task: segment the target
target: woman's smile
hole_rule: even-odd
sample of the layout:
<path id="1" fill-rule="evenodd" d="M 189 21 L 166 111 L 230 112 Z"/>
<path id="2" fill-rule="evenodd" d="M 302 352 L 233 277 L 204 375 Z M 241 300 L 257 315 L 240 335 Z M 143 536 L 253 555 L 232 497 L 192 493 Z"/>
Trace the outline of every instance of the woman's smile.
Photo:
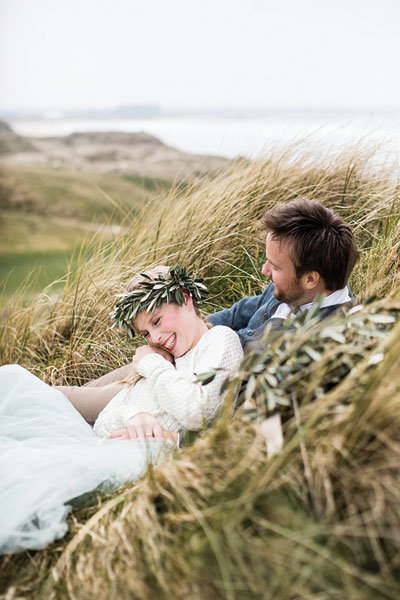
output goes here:
<path id="1" fill-rule="evenodd" d="M 202 335 L 207 332 L 208 328 L 196 312 L 194 307 L 192 297 L 185 295 L 185 301 L 181 306 L 174 302 L 168 303 L 164 303 L 152 313 L 141 311 L 137 316 L 136 323 L 137 331 L 144 336 L 150 345 L 159 346 L 177 358 L 181 357 L 194 347 L 197 343 Z"/>
<path id="2" fill-rule="evenodd" d="M 177 337 L 176 333 L 172 333 L 168 338 L 162 345 L 166 350 L 171 351 L 175 345 L 176 343 Z"/>

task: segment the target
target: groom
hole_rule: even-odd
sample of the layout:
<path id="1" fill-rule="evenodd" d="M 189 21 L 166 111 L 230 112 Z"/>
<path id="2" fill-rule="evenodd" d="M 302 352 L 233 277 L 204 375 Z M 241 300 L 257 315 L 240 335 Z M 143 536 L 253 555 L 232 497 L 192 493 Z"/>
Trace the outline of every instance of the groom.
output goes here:
<path id="1" fill-rule="evenodd" d="M 263 224 L 267 232 L 266 241 L 266 259 L 261 272 L 272 280 L 262 294 L 242 299 L 229 308 L 209 316 L 208 321 L 213 325 L 226 325 L 237 332 L 245 349 L 256 346 L 267 324 L 272 321 L 272 329 L 279 329 L 292 309 L 306 311 L 310 308 L 318 295 L 326 295 L 318 312 L 321 319 L 327 317 L 338 309 L 351 306 L 353 302 L 347 285 L 350 274 L 359 256 L 351 228 L 339 215 L 315 201 L 301 199 L 281 205 L 265 214 Z"/>
<path id="2" fill-rule="evenodd" d="M 351 228 L 340 216 L 316 201 L 302 199 L 287 203 L 267 212 L 264 217 L 263 223 L 267 232 L 266 241 L 266 261 L 262 268 L 262 274 L 270 278 L 271 282 L 261 295 L 241 299 L 230 308 L 222 310 L 209 316 L 208 320 L 211 325 L 225 325 L 237 332 L 246 351 L 258 346 L 266 325 L 271 321 L 273 330 L 279 329 L 292 309 L 307 311 L 313 304 L 316 297 L 323 294 L 325 297 L 317 314 L 323 319 L 339 309 L 351 306 L 353 302 L 347 285 L 349 276 L 359 256 Z M 131 370 L 131 365 L 126 365 L 85 385 L 92 387 L 102 386 L 125 379 Z"/>

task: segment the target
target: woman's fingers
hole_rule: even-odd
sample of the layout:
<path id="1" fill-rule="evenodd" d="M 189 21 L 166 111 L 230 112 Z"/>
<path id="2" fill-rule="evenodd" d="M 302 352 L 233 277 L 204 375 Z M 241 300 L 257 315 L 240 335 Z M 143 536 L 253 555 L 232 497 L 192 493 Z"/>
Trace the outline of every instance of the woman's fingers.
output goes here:
<path id="1" fill-rule="evenodd" d="M 144 438 L 145 436 L 145 432 L 141 424 L 139 423 L 137 423 L 135 428 L 136 436 L 134 437 L 140 438 Z"/>
<path id="2" fill-rule="evenodd" d="M 113 431 L 108 437 L 108 438 L 121 437 L 122 434 L 127 431 L 126 428 L 124 428 L 122 429 Z"/>
<path id="3" fill-rule="evenodd" d="M 118 430 L 111 433 L 108 437 L 108 439 L 129 439 L 129 435 L 127 430 L 125 427 L 124 429 Z"/>
<path id="4" fill-rule="evenodd" d="M 147 439 L 165 437 L 166 431 L 154 416 L 148 413 L 142 412 L 127 420 L 126 425 L 127 430 L 131 438 L 141 438 Z"/>
<path id="5" fill-rule="evenodd" d="M 137 427 L 128 423 L 126 428 L 128 432 L 129 437 L 134 439 L 135 438 L 140 437 L 138 434 Z"/>
<path id="6" fill-rule="evenodd" d="M 163 437 L 163 432 L 165 431 L 159 423 L 153 425 L 152 435 L 156 438 Z"/>
<path id="7" fill-rule="evenodd" d="M 126 439 L 145 438 L 145 439 L 166 437 L 172 439 L 177 435 L 167 431 L 166 431 L 155 419 L 153 423 L 142 423 L 144 424 L 136 423 L 135 425 L 127 423 L 127 427 L 115 431 L 110 434 L 109 439 Z"/>

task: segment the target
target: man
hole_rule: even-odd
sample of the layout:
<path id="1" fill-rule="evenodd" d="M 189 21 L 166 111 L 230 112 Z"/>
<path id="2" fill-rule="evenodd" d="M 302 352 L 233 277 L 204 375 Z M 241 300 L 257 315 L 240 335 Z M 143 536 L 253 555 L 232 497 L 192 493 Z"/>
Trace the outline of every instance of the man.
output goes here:
<path id="1" fill-rule="evenodd" d="M 261 295 L 242 299 L 231 307 L 209 316 L 208 320 L 213 325 L 226 325 L 237 332 L 245 349 L 256 345 L 267 324 L 272 321 L 273 329 L 280 328 L 292 308 L 304 311 L 309 309 L 318 295 L 325 295 L 319 311 L 320 318 L 324 318 L 339 308 L 350 306 L 353 302 L 347 286 L 349 276 L 359 256 L 352 231 L 340 216 L 315 201 L 301 199 L 281 205 L 276 209 L 266 212 L 263 223 L 267 232 L 266 245 L 266 261 L 262 268 L 262 274 L 273 280 Z"/>
<path id="2" fill-rule="evenodd" d="M 225 325 L 237 332 L 245 350 L 258 346 L 265 327 L 271 320 L 274 331 L 282 326 L 285 319 L 293 308 L 304 311 L 309 309 L 318 295 L 326 295 L 319 310 L 320 317 L 324 318 L 339 309 L 353 304 L 347 285 L 349 276 L 359 256 L 351 228 L 341 217 L 316 201 L 301 199 L 281 205 L 277 208 L 267 212 L 264 218 L 264 225 L 267 232 L 266 243 L 266 259 L 261 272 L 272 280 L 262 294 L 242 299 L 229 308 L 209 316 L 208 321 L 213 325 Z M 118 392 L 121 386 L 117 383 L 128 378 L 132 369 L 130 363 L 85 385 L 91 388 L 108 386 L 109 400 Z M 92 415 L 92 399 L 89 393 L 83 402 L 77 387 L 78 401 L 74 400 L 74 388 L 59 387 L 83 415 L 90 420 L 96 418 L 96 414 Z"/>

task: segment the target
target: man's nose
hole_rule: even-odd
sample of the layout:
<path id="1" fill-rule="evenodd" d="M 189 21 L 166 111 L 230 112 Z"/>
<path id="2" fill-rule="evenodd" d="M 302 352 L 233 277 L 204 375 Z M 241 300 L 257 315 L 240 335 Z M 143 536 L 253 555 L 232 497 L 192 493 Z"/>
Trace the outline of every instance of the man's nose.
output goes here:
<path id="1" fill-rule="evenodd" d="M 268 260 L 267 262 L 265 262 L 263 266 L 261 271 L 263 275 L 267 277 L 271 277 L 271 272 L 268 264 Z"/>

